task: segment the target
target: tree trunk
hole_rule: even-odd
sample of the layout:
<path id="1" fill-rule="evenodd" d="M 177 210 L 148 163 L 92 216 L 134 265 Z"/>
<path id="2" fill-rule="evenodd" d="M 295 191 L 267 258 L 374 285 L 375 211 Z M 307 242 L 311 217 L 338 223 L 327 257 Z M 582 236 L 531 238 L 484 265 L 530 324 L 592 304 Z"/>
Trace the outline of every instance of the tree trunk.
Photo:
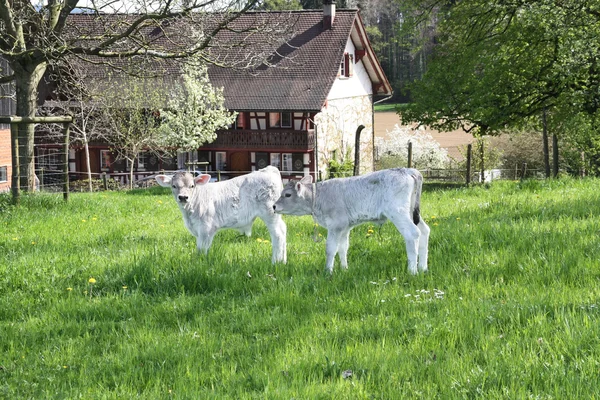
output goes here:
<path id="1" fill-rule="evenodd" d="M 552 134 L 553 154 L 553 177 L 557 178 L 559 171 L 559 155 L 558 142 L 558 138 L 556 134 Z"/>
<path id="2" fill-rule="evenodd" d="M 549 151 L 548 136 L 546 116 L 546 110 L 544 109 L 542 116 L 543 133 L 542 137 L 543 143 L 543 155 L 545 171 L 545 177 L 550 179 L 550 170 Z"/>
<path id="3" fill-rule="evenodd" d="M 132 158 L 128 161 L 130 161 L 130 171 L 129 188 L 132 189 L 133 189 L 133 184 L 134 170 L 135 158 Z"/>
<path id="4" fill-rule="evenodd" d="M 86 131 L 85 133 L 85 129 L 82 133 L 84 142 L 85 159 L 86 163 L 88 179 L 88 188 L 90 193 L 93 192 L 92 178 L 90 162 L 89 149 L 88 141 Z"/>
<path id="5" fill-rule="evenodd" d="M 26 65 L 24 67 L 16 63 L 12 65 L 15 77 L 16 95 L 16 110 L 17 116 L 24 117 L 34 117 L 37 109 L 38 85 L 42 78 L 47 66 L 45 61 L 33 66 Z M 19 147 L 19 161 L 21 179 L 19 185 L 26 190 L 31 191 L 35 191 L 35 169 L 34 146 L 34 124 L 21 124 L 19 127 L 18 137 Z"/>

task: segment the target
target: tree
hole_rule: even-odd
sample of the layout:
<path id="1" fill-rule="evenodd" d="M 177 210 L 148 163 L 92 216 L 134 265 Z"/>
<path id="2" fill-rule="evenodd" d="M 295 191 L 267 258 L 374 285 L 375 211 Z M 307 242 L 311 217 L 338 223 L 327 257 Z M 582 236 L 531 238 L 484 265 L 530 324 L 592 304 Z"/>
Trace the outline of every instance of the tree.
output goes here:
<path id="1" fill-rule="evenodd" d="M 105 140 L 106 129 L 103 125 L 101 102 L 92 98 L 92 93 L 96 92 L 90 71 L 83 68 L 76 68 L 81 65 L 71 65 L 67 66 L 61 63 L 54 73 L 50 73 L 49 80 L 56 84 L 56 95 L 58 100 L 45 103 L 37 112 L 41 115 L 70 115 L 74 118 L 70 128 L 70 137 L 71 145 L 82 145 L 84 149 L 88 181 L 88 190 L 93 192 L 92 176 L 89 151 L 89 142 L 95 140 Z M 49 132 L 46 132 L 46 139 L 52 140 L 53 136 L 62 139 L 63 129 L 61 124 L 48 124 Z"/>
<path id="2" fill-rule="evenodd" d="M 162 90 L 154 80 L 146 78 L 130 78 L 124 81 L 113 76 L 110 81 L 111 91 L 98 91 L 93 100 L 100 102 L 101 121 L 100 123 L 104 131 L 103 135 L 110 144 L 118 159 L 127 160 L 129 175 L 129 186 L 133 189 L 135 163 L 142 151 L 156 156 L 161 156 L 163 152 L 163 140 L 161 135 L 159 105 L 164 103 Z M 113 93 L 119 93 L 118 97 Z"/>
<path id="3" fill-rule="evenodd" d="M 206 66 L 198 63 L 188 63 L 184 68 L 182 79 L 182 85 L 176 85 L 170 93 L 167 108 L 160 110 L 162 142 L 164 146 L 188 151 L 196 149 L 206 143 L 216 140 L 216 131 L 227 127 L 235 122 L 236 114 L 224 109 L 224 101 L 223 90 L 212 86 L 209 80 Z"/>
<path id="4" fill-rule="evenodd" d="M 463 2 L 416 0 L 413 4 L 417 16 L 422 20 L 426 18 L 440 18 L 436 39 L 437 44 L 424 77 L 410 88 L 415 103 L 399 112 L 405 122 L 418 122 L 446 131 L 460 127 L 480 134 L 501 132 L 512 126 L 521 126 L 529 122 L 530 117 L 540 118 L 542 112 L 567 103 L 567 99 L 577 99 L 578 109 L 594 115 L 600 104 L 600 9 L 594 0 L 572 0 L 560 1 L 550 0 L 502 2 L 478 0 Z"/>
<path id="5" fill-rule="evenodd" d="M 37 5 L 27 0 L 0 1 L 0 57 L 7 59 L 10 69 L 0 71 L 0 84 L 14 82 L 16 93 L 16 115 L 24 117 L 34 117 L 37 108 L 38 86 L 48 66 L 71 57 L 83 58 L 96 63 L 103 62 L 121 70 L 125 68 L 123 60 L 130 59 L 129 72 L 143 75 L 153 73 L 157 65 L 150 61 L 158 59 L 182 59 L 193 54 L 200 54 L 206 62 L 227 66 L 234 64 L 245 67 L 262 63 L 266 55 L 244 53 L 240 50 L 240 59 L 222 60 L 214 48 L 220 46 L 234 47 L 237 43 L 213 43 L 220 31 L 229 29 L 229 25 L 241 15 L 256 6 L 259 0 L 191 0 L 159 1 L 150 3 L 140 0 L 117 2 L 106 0 L 91 3 L 80 0 L 51 0 Z M 34 185 L 34 127 L 28 123 L 19 127 L 20 158 L 24 179 L 23 186 L 33 191 Z M 173 24 L 168 22 L 186 20 L 193 22 L 206 17 L 206 32 L 200 31 L 195 23 Z M 281 30 L 266 31 L 260 40 L 268 40 L 268 34 L 280 39 L 283 35 Z M 87 23 L 78 25 L 73 22 L 77 19 L 86 19 Z M 260 31 L 261 27 L 256 25 L 252 32 Z"/>

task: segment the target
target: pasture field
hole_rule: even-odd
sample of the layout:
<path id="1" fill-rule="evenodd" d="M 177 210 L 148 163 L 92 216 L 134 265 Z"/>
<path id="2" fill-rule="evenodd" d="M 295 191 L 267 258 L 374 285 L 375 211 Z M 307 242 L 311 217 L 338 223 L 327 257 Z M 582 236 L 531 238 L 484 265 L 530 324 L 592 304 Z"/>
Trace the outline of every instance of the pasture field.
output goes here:
<path id="1" fill-rule="evenodd" d="M 599 399 L 600 393 L 600 180 L 563 179 L 548 181 L 499 182 L 488 186 L 445 189 L 426 184 L 421 211 L 431 228 L 429 273 L 416 276 L 408 275 L 403 241 L 390 222 L 380 228 L 361 225 L 352 232 L 348 271 L 336 268 L 331 278 L 324 272 L 325 242 L 314 242 L 311 217 L 288 217 L 288 265 L 272 265 L 268 232 L 262 222 L 256 221 L 251 239 L 230 231 L 218 233 L 208 258 L 196 254 L 194 238 L 185 230 L 179 211 L 170 194 L 160 187 L 143 191 L 73 194 L 66 204 L 60 195 L 25 195 L 19 208 L 10 207 L 8 195 L 0 195 L 0 398 L 11 399 L 479 399 Z"/>

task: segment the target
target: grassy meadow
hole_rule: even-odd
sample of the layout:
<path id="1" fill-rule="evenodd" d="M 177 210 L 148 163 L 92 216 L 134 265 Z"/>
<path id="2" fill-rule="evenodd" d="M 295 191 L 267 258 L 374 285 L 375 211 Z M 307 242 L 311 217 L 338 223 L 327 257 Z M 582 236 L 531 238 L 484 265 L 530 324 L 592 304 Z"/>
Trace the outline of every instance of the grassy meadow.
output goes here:
<path id="1" fill-rule="evenodd" d="M 185 230 L 179 211 L 170 194 L 160 187 L 142 191 L 72 194 L 68 204 L 58 195 L 23 196 L 21 207 L 11 207 L 7 195 L 0 196 L 0 399 L 367 399 L 563 399 L 600 398 L 600 180 L 562 179 L 551 181 L 502 182 L 470 188 L 425 187 L 421 211 L 431 227 L 429 273 L 409 276 L 403 239 L 389 222 L 380 228 L 363 225 L 352 230 L 348 271 L 336 267 L 332 278 L 325 273 L 325 241 L 314 241 L 311 217 L 288 217 L 288 265 L 272 265 L 268 231 L 259 220 L 250 239 L 230 230 L 218 234 L 208 257 L 196 254 L 194 238 Z"/>

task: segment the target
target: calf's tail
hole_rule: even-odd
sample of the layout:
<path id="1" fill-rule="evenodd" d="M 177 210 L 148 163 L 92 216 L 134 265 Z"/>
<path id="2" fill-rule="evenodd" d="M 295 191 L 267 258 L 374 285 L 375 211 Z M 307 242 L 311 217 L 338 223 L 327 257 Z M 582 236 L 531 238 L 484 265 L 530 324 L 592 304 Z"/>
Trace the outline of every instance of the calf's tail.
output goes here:
<path id="1" fill-rule="evenodd" d="M 423 177 L 418 171 L 414 171 L 412 176 L 415 181 L 414 188 L 413 186 L 412 200 L 411 202 L 413 207 L 412 210 L 412 216 L 414 224 L 417 225 L 420 223 L 420 201 L 423 181 Z"/>

